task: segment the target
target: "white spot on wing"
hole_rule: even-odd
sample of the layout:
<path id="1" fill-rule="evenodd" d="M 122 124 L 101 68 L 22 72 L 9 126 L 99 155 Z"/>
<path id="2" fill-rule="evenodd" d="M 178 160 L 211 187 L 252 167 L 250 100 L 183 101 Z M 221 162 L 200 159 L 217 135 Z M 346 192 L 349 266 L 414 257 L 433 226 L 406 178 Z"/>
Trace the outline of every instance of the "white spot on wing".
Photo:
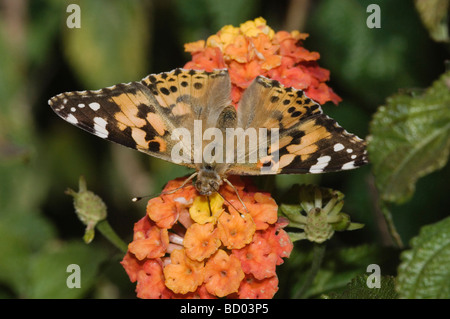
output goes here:
<path id="1" fill-rule="evenodd" d="M 93 110 L 96 111 L 100 109 L 100 104 L 96 102 L 91 102 L 93 103 L 89 103 L 89 107 Z"/>
<path id="2" fill-rule="evenodd" d="M 100 117 L 95 117 L 93 121 L 94 121 L 94 126 L 95 134 L 100 137 L 103 138 L 107 138 L 109 134 L 109 133 L 106 128 L 107 122 L 107 121 Z"/>
<path id="3" fill-rule="evenodd" d="M 85 106 L 85 104 L 81 103 L 79 104 L 78 105 L 79 108 L 84 108 Z"/>
<path id="4" fill-rule="evenodd" d="M 319 173 L 323 172 L 323 170 L 328 164 L 331 159 L 331 157 L 329 156 L 322 156 L 317 159 L 317 163 L 315 165 L 311 166 L 309 172 L 312 173 Z"/>
<path id="5" fill-rule="evenodd" d="M 352 162 L 345 163 L 342 167 L 341 169 L 344 170 L 351 169 L 355 168 L 354 161 L 350 161 Z"/>
<path id="6" fill-rule="evenodd" d="M 339 143 L 336 143 L 334 146 L 334 151 L 337 152 L 343 150 L 345 148 L 343 144 Z"/>
<path id="7" fill-rule="evenodd" d="M 70 114 L 64 119 L 67 121 L 73 124 L 77 124 L 78 122 L 78 121 L 74 115 Z"/>
<path id="8" fill-rule="evenodd" d="M 353 151 L 353 149 L 350 149 L 350 148 L 346 150 L 348 153 L 352 153 Z"/>

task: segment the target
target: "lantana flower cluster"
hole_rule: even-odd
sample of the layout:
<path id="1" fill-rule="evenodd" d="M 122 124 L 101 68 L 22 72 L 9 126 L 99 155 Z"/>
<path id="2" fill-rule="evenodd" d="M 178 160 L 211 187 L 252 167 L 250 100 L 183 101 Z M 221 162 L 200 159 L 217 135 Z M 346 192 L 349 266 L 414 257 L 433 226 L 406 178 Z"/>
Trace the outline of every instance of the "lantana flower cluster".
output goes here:
<path id="1" fill-rule="evenodd" d="M 132 282 L 137 282 L 136 290 L 138 298 L 272 298 L 278 289 L 278 278 L 275 271 L 277 266 L 283 263 L 283 257 L 289 257 L 293 245 L 288 235 L 282 228 L 287 225 L 287 219 L 277 217 L 278 206 L 268 193 L 260 192 L 248 182 L 244 182 L 238 178 L 230 178 L 236 190 L 224 184 L 218 192 L 208 197 L 199 195 L 192 184 L 187 185 L 172 194 L 163 194 L 148 201 L 147 214 L 135 224 L 133 241 L 129 244 L 127 253 L 121 262 Z M 184 178 L 169 181 L 163 193 L 176 189 L 183 184 Z M 245 207 L 244 207 L 235 192 L 237 191 Z"/>
<path id="2" fill-rule="evenodd" d="M 263 18 L 258 18 L 246 22 L 237 27 L 229 25 L 225 26 L 218 32 L 207 39 L 185 44 L 185 50 L 191 53 L 192 59 L 184 67 L 188 69 L 200 69 L 208 71 L 221 68 L 227 68 L 229 73 L 232 85 L 232 102 L 236 106 L 243 92 L 257 75 L 262 75 L 278 81 L 287 87 L 293 87 L 297 89 L 304 90 L 307 96 L 321 104 L 330 101 L 337 105 L 341 100 L 325 82 L 329 80 L 330 72 L 318 65 L 317 61 L 320 57 L 320 53 L 309 51 L 302 46 L 302 41 L 307 38 L 308 34 L 295 31 L 290 32 L 284 31 L 275 32 L 268 26 Z"/>

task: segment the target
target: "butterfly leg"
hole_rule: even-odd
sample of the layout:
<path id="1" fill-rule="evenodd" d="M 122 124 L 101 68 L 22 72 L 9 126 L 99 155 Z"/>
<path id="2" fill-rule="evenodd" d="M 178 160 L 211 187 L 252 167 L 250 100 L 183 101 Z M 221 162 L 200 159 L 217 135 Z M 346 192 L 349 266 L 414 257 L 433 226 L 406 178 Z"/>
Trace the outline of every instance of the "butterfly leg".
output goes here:
<path id="1" fill-rule="evenodd" d="M 186 184 L 190 181 L 195 177 L 197 176 L 198 172 L 195 172 L 184 181 L 182 185 L 174 189 L 169 191 L 165 191 L 161 192 L 162 196 L 163 194 L 167 195 L 175 193 L 177 191 L 182 188 L 186 186 Z"/>
<path id="2" fill-rule="evenodd" d="M 225 178 L 222 179 L 235 191 L 235 192 L 239 200 L 245 209 L 248 214 L 249 212 L 249 211 L 244 203 L 241 198 L 237 190 L 231 182 Z"/>

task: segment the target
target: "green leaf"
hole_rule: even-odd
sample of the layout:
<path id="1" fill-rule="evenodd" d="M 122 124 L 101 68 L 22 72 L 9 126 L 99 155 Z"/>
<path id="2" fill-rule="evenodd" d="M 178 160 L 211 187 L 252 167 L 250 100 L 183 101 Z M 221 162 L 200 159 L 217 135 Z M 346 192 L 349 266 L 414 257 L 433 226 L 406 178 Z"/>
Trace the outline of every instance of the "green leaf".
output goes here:
<path id="1" fill-rule="evenodd" d="M 27 277 L 26 277 L 30 255 L 40 249 L 43 245 L 54 237 L 55 231 L 49 222 L 35 211 L 14 211 L 14 213 L 3 211 L 0 220 L 0 232 L 2 240 L 0 243 L 0 256 L 3 256 L 0 265 L 0 281 L 1 285 L 7 285 L 12 291 L 18 295 L 24 294 L 27 289 Z"/>
<path id="2" fill-rule="evenodd" d="M 237 0 L 220 1 L 216 0 L 206 0 L 206 6 L 212 18 L 213 28 L 218 30 L 227 24 L 231 24 L 237 27 L 242 23 L 246 21 L 254 18 L 253 14 L 257 5 L 256 0 L 249 0 L 245 1 Z"/>
<path id="3" fill-rule="evenodd" d="M 371 135 L 368 139 L 368 149 L 373 168 L 376 184 L 382 200 L 400 203 L 407 201 L 413 194 L 416 181 L 421 177 L 443 167 L 447 162 L 450 146 L 450 72 L 447 72 L 422 94 L 398 94 L 388 98 L 386 106 L 381 106 L 375 114 L 370 126 Z"/>
<path id="4" fill-rule="evenodd" d="M 412 1 L 401 1 L 379 0 L 371 2 L 364 0 L 323 0 L 316 3 L 307 22 L 307 29 L 311 36 L 305 41 L 305 45 L 319 51 L 321 56 L 320 65 L 331 71 L 331 80 L 340 85 L 339 95 L 347 91 L 359 101 L 364 101 L 369 105 L 378 105 L 383 102 L 385 96 L 392 94 L 399 87 L 411 87 L 425 84 L 432 69 L 431 65 L 435 65 L 434 60 L 423 63 L 424 59 L 432 54 L 429 37 L 418 18 Z M 370 3 L 375 3 L 380 6 L 381 28 L 368 28 L 366 22 L 370 15 L 366 10 Z M 409 26 L 407 28 L 398 28 L 399 25 Z"/>
<path id="5" fill-rule="evenodd" d="M 329 299 L 394 299 L 399 298 L 395 290 L 395 281 L 394 277 L 388 276 L 380 276 L 380 288 L 368 288 L 367 282 L 369 275 L 363 274 L 352 279 L 350 283 L 348 283 L 344 290 L 338 293 L 334 292 L 322 297 Z"/>
<path id="6" fill-rule="evenodd" d="M 382 273 L 387 275 L 395 273 L 397 262 L 397 251 L 391 248 L 383 247 L 379 245 L 369 245 L 365 244 L 360 246 L 335 249 L 337 248 L 328 247 L 322 264 L 311 286 L 304 293 L 302 297 L 306 298 L 317 297 L 323 294 L 328 294 L 337 290 L 341 291 L 352 279 L 361 274 L 367 273 L 367 266 L 371 264 L 376 264 L 380 266 Z M 285 290 L 286 295 L 278 294 L 277 297 L 282 298 L 292 298 L 304 284 L 312 262 L 313 256 L 310 243 L 303 241 L 296 244 L 287 263 L 282 265 L 279 272 L 280 287 L 289 287 L 289 292 Z"/>
<path id="7" fill-rule="evenodd" d="M 450 216 L 435 224 L 424 226 L 421 230 L 419 235 L 411 240 L 411 249 L 401 254 L 401 263 L 398 270 L 397 287 L 400 297 L 405 298 L 439 298 L 446 299 L 450 298 Z"/>
<path id="8" fill-rule="evenodd" d="M 450 6 L 450 0 L 415 0 L 415 5 L 418 12 L 423 23 L 428 30 L 431 36 L 435 41 L 442 42 L 450 42 L 448 24 L 448 14 Z"/>
<path id="9" fill-rule="evenodd" d="M 101 0 L 99 1 L 79 1 L 81 13 L 81 28 L 73 28 L 63 27 L 63 36 L 65 53 L 74 70 L 84 83 L 91 88 L 95 88 L 123 82 L 136 80 L 146 74 L 149 37 L 149 20 L 146 14 L 148 8 L 141 1 L 111 1 Z"/>
<path id="10" fill-rule="evenodd" d="M 106 259 L 106 254 L 103 250 L 95 249 L 92 245 L 88 246 L 80 242 L 70 242 L 60 246 L 47 247 L 35 255 L 29 262 L 29 288 L 26 294 L 26 298 L 79 298 L 85 295 L 93 285 L 98 278 L 99 265 Z M 69 288 L 67 284 L 67 278 L 75 272 L 68 270 L 68 266 L 76 263 L 80 268 L 80 288 Z"/>

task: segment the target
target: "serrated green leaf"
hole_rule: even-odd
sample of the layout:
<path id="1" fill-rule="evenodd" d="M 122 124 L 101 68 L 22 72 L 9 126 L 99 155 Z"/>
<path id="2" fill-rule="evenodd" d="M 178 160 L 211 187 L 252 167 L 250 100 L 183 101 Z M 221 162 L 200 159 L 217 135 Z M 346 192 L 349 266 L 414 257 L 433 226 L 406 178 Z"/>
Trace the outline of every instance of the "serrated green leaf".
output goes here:
<path id="1" fill-rule="evenodd" d="M 402 261 L 398 269 L 397 289 L 401 298 L 439 298 L 446 299 L 450 298 L 450 217 L 447 218 L 435 224 L 424 226 L 421 230 L 419 235 L 411 240 L 411 249 L 402 253 L 401 258 Z"/>
<path id="2" fill-rule="evenodd" d="M 416 181 L 421 177 L 443 167 L 447 162 L 450 146 L 450 72 L 447 72 L 421 95 L 398 94 L 388 98 L 386 106 L 380 107 L 374 116 L 370 127 L 371 135 L 368 139 L 368 147 L 369 155 L 373 168 L 376 184 L 382 200 L 387 201 L 401 203 L 409 199 L 414 191 Z"/>
<path id="3" fill-rule="evenodd" d="M 128 81 L 136 80 L 146 74 L 148 47 L 150 37 L 149 30 L 149 20 L 145 13 L 147 8 L 144 2 L 136 1 L 111 1 L 102 0 L 98 1 L 78 1 L 81 13 L 81 28 L 73 28 L 63 27 L 64 48 L 69 62 L 76 73 L 85 84 L 91 88 L 95 88 Z M 67 13 L 68 18 L 70 13 Z"/>
<path id="4" fill-rule="evenodd" d="M 29 288 L 26 292 L 26 298 L 64 298 L 79 298 L 85 295 L 87 291 L 91 288 L 98 275 L 99 266 L 106 258 L 106 252 L 96 249 L 92 245 L 88 246 L 80 242 L 70 242 L 58 247 L 49 247 L 39 252 L 28 261 L 29 265 Z M 80 288 L 71 288 L 67 286 L 67 279 L 73 272 L 68 270 L 68 266 L 76 263 L 80 268 Z"/>
<path id="5" fill-rule="evenodd" d="M 362 274 L 351 280 L 347 285 L 343 291 L 337 293 L 333 292 L 323 297 L 333 299 L 394 299 L 399 298 L 395 290 L 395 281 L 394 277 L 388 276 L 380 276 L 380 288 L 369 288 L 367 282 L 369 275 L 365 274 Z"/>

